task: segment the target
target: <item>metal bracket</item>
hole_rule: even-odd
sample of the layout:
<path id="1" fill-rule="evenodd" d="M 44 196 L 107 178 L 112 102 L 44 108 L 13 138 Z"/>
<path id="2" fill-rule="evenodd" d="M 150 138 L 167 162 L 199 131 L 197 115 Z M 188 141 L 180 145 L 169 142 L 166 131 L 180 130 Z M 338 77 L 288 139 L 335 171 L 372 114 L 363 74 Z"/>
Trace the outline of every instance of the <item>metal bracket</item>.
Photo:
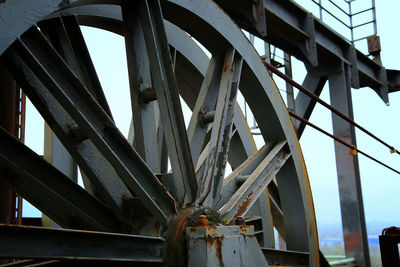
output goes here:
<path id="1" fill-rule="evenodd" d="M 245 225 L 237 226 L 210 226 L 206 225 L 201 227 L 190 227 L 186 228 L 186 233 L 188 240 L 188 266 L 268 266 L 267 262 L 254 234 L 254 227 Z"/>

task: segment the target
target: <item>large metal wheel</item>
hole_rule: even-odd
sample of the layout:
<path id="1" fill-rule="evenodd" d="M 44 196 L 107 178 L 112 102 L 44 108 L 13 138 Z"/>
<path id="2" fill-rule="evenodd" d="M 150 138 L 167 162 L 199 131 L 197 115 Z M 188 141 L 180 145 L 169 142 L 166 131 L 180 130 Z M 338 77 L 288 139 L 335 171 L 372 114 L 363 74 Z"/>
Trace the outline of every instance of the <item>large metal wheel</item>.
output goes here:
<path id="1" fill-rule="evenodd" d="M 35 178 L 34 182 L 21 182 L 17 179 L 7 181 L 13 188 L 63 227 L 149 236 L 160 236 L 170 241 L 162 245 L 153 240 L 155 251 L 167 247 L 167 255 L 160 252 L 158 258 L 132 256 L 133 261 L 158 261 L 160 256 L 169 257 L 172 236 L 183 233 L 185 221 L 197 211 L 205 207 L 220 211 L 224 224 L 233 224 L 236 218 L 244 217 L 247 224 L 255 224 L 257 240 L 268 254 L 274 254 L 274 226 L 285 240 L 287 256 L 293 251 L 307 257 L 306 265 L 315 266 L 319 264 L 318 244 L 310 186 L 296 135 L 284 104 L 274 83 L 258 54 L 240 30 L 213 1 L 187 1 L 181 0 L 159 1 L 47 1 L 12 0 L 0 5 L 0 50 L 2 61 L 82 170 L 86 190 L 82 190 L 43 163 L 41 170 L 32 169 L 28 160 L 17 160 L 10 155 L 11 150 L 33 157 L 26 149 L 15 146 L 2 150 L 1 168 L 24 180 Z M 125 39 L 131 95 L 133 119 L 129 143 L 116 127 L 80 30 L 79 25 L 88 25 L 121 34 Z M 265 142 L 264 147 L 257 151 L 249 129 L 236 101 L 238 88 L 250 107 Z M 189 126 L 185 127 L 179 95 L 192 110 Z M 55 174 L 60 177 L 56 185 L 37 176 Z M 210 60 L 189 36 L 199 41 L 211 54 Z M 232 166 L 233 172 L 224 179 L 226 162 Z M 3 147 L 12 143 L 6 133 L 2 133 Z M 18 14 L 24 14 L 21 20 L 12 19 Z M 168 163 L 173 172 L 168 172 Z"/>

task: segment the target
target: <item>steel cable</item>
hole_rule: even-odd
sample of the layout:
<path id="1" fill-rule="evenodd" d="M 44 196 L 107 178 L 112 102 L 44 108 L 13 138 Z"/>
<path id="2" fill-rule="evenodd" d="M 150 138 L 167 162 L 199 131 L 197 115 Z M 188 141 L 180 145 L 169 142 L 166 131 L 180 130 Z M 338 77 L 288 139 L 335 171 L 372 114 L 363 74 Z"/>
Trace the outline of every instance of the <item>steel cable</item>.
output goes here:
<path id="1" fill-rule="evenodd" d="M 336 109 L 323 100 L 313 93 L 301 85 L 285 74 L 280 71 L 272 65 L 264 60 L 263 61 L 267 68 L 275 74 L 290 84 L 295 87 L 300 91 L 330 110 L 338 116 L 348 122 L 379 142 L 385 146 L 389 148 L 391 153 L 396 153 L 400 155 L 400 152 L 392 146 L 387 143 L 376 136 L 347 116 Z"/>
<path id="2" fill-rule="evenodd" d="M 400 172 L 384 163 L 380 161 L 366 153 L 360 150 L 353 145 L 348 143 L 337 137 L 331 134 L 319 127 L 308 121 L 302 117 L 289 110 L 288 111 L 290 116 L 305 123 L 315 129 L 330 137 L 336 141 L 349 148 L 353 150 L 355 150 L 359 153 L 370 159 L 387 168 L 398 174 L 400 174 Z"/>

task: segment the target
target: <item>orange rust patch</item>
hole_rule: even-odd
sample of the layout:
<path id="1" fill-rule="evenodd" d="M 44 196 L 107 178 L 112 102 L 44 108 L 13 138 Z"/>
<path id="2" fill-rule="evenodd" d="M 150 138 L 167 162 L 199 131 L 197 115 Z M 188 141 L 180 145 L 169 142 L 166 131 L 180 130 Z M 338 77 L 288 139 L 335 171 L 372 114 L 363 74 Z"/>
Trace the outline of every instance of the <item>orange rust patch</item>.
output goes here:
<path id="1" fill-rule="evenodd" d="M 231 63 L 227 62 L 225 62 L 223 69 L 223 73 L 228 72 L 231 68 Z"/>
<path id="2" fill-rule="evenodd" d="M 253 193 L 254 192 L 250 192 L 247 197 L 245 201 L 237 205 L 239 206 L 239 207 L 236 213 L 233 217 L 234 218 L 235 218 L 244 214 L 248 207 L 251 203 L 252 199 L 251 197 Z"/>
<path id="3" fill-rule="evenodd" d="M 208 226 L 208 221 L 206 216 L 204 215 L 200 215 L 199 218 L 199 226 Z"/>
<path id="4" fill-rule="evenodd" d="M 356 248 L 360 246 L 362 242 L 361 241 L 361 234 L 359 233 L 355 233 L 353 234 L 344 236 L 344 240 L 346 245 L 346 250 L 350 251 L 354 251 L 355 249 Z"/>
<path id="5" fill-rule="evenodd" d="M 251 226 L 249 225 L 240 225 L 239 228 L 240 230 L 247 231 L 249 230 Z"/>
<path id="6" fill-rule="evenodd" d="M 207 246 L 211 247 L 215 245 L 216 249 L 216 255 L 222 263 L 222 245 L 224 238 L 223 234 L 222 236 L 214 237 L 210 235 L 207 235 L 206 239 L 205 239 Z"/>

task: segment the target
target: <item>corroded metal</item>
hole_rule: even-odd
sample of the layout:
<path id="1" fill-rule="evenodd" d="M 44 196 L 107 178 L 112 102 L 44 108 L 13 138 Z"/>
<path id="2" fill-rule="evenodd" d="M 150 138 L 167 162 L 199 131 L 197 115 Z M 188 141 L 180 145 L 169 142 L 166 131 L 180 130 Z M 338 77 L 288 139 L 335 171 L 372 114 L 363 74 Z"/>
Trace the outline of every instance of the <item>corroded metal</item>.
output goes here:
<path id="1" fill-rule="evenodd" d="M 188 266 L 269 266 L 260 248 L 254 235 L 254 230 L 253 226 L 206 226 L 190 227 L 186 228 L 186 234 L 188 237 Z"/>

